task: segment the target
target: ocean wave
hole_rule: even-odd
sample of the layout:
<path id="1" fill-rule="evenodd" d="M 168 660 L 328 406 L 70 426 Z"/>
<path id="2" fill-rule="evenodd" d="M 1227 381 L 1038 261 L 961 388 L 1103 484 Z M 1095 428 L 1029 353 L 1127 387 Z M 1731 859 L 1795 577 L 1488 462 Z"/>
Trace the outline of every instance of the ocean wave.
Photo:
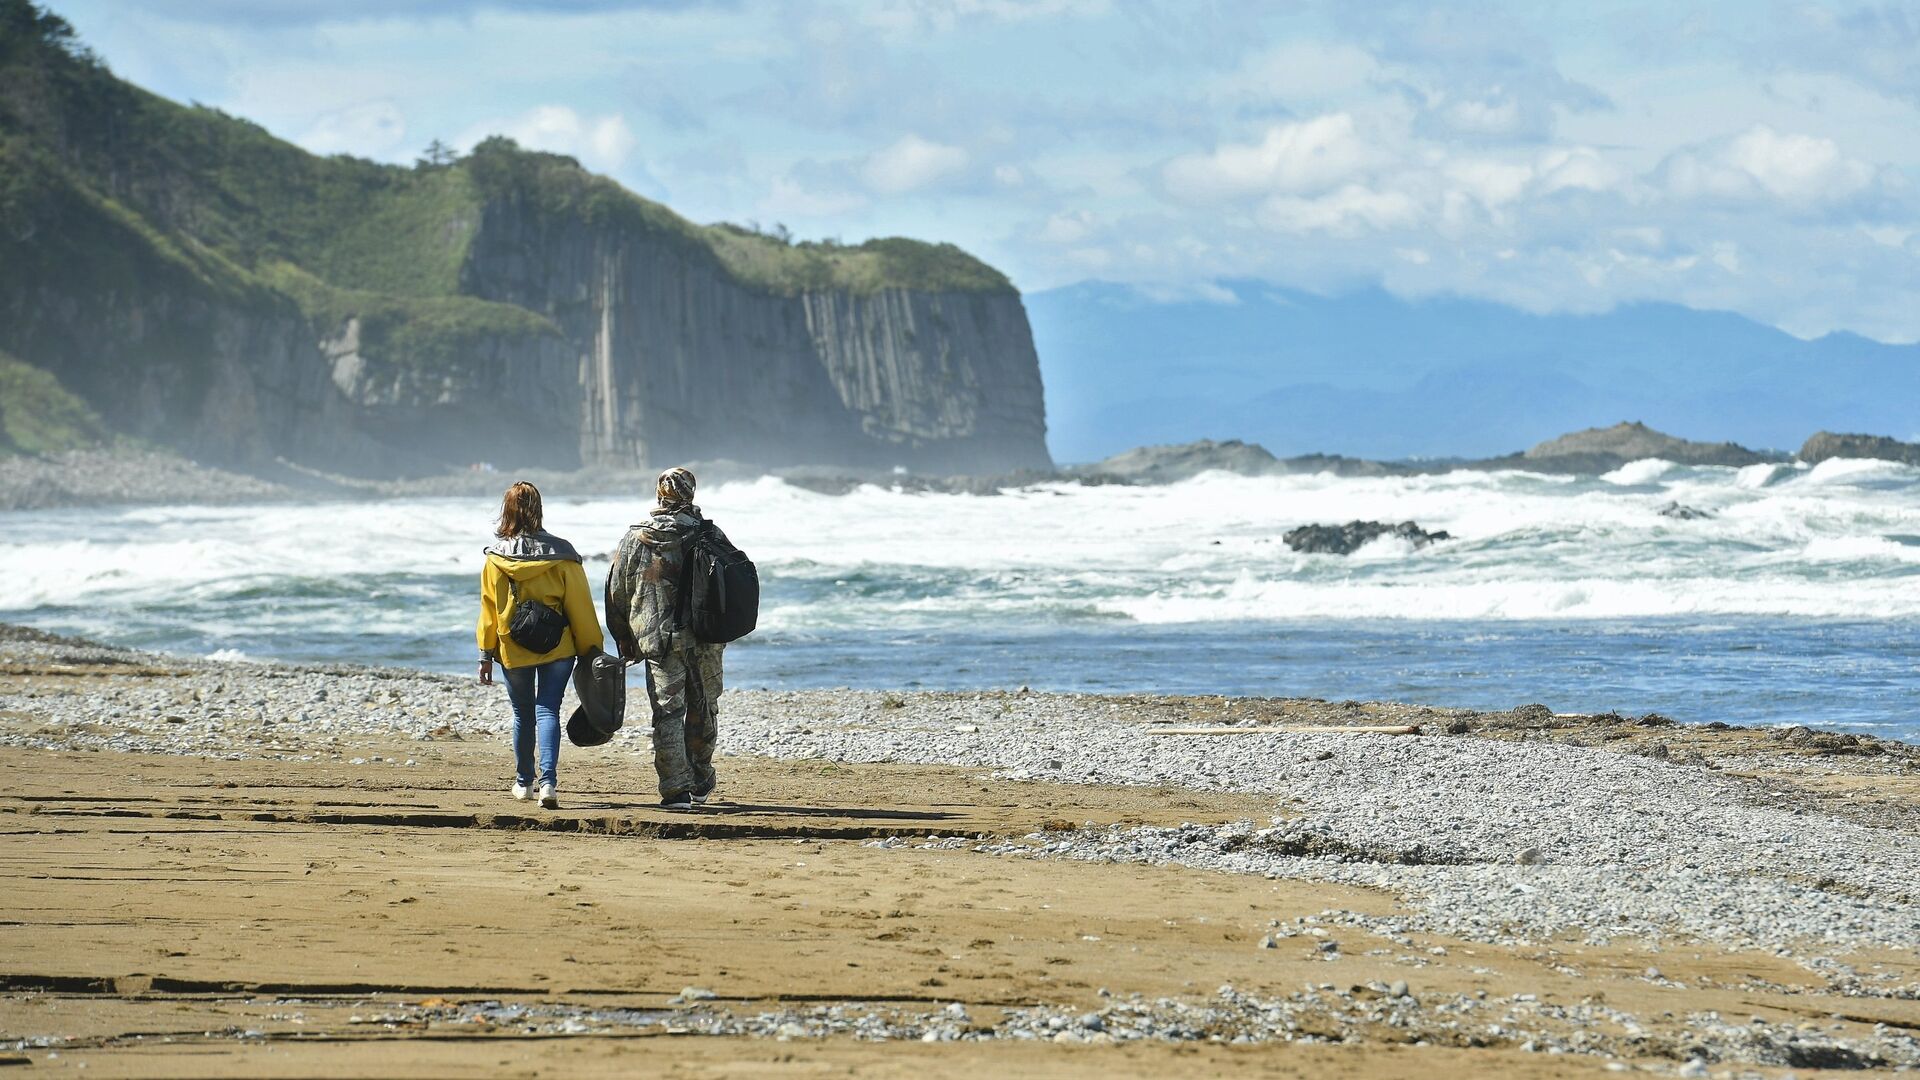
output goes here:
<path id="1" fill-rule="evenodd" d="M 1719 613 L 1878 617 L 1920 612 L 1920 548 L 1888 538 L 1920 535 L 1920 470 L 1891 463 L 1835 460 L 1813 467 L 1686 468 L 1655 461 L 1631 463 L 1604 479 L 1461 471 L 1437 475 L 1344 478 L 1330 474 L 1248 477 L 1213 472 L 1172 487 L 1033 485 L 998 497 L 897 492 L 873 485 L 830 496 L 768 478 L 719 484 L 702 492 L 701 504 L 760 565 L 774 625 L 797 625 L 809 616 L 848 625 L 1132 619 L 1144 622 L 1264 620 L 1278 618 L 1605 618 Z M 496 505 L 492 499 L 425 499 L 230 508 L 177 507 L 12 514 L 13 532 L 35 552 L 35 571 L 0 596 L 0 609 L 14 613 L 57 610 L 215 626 L 239 622 L 262 633 L 341 632 L 369 609 L 406 634 L 465 633 Z M 1295 554 L 1281 539 L 1291 527 L 1356 520 L 1415 521 L 1456 538 L 1420 548 L 1386 537 L 1347 557 Z M 547 526 L 592 556 L 612 549 L 648 502 L 606 498 L 550 500 Z M 1712 518 L 1679 522 L 1656 513 L 1669 500 L 1710 511 Z"/>
<path id="2" fill-rule="evenodd" d="M 1920 616 L 1920 590 L 1870 592 L 1803 582 L 1768 582 L 1763 585 L 1713 579 L 1676 582 L 1586 578 L 1569 580 L 1511 580 L 1406 586 L 1395 583 L 1353 584 L 1338 588 L 1315 587 L 1292 581 L 1246 582 L 1222 591 L 1164 591 L 1137 597 L 1117 597 L 1101 602 L 1101 609 L 1148 624 L 1258 622 L 1305 619 L 1466 620 L 1533 621 L 1656 618 L 1679 616 L 1787 616 L 1811 618 L 1909 618 Z"/>
<path id="3" fill-rule="evenodd" d="M 1662 459 L 1652 458 L 1632 461 L 1602 475 L 1600 479 L 1605 482 L 1618 485 L 1643 485 L 1653 483 L 1678 468 L 1675 462 Z"/>
<path id="4" fill-rule="evenodd" d="M 1805 482 L 1813 484 L 1856 484 L 1860 483 L 1913 481 L 1920 478 L 1920 469 L 1902 463 L 1876 459 L 1830 458 L 1814 465 L 1804 478 Z"/>

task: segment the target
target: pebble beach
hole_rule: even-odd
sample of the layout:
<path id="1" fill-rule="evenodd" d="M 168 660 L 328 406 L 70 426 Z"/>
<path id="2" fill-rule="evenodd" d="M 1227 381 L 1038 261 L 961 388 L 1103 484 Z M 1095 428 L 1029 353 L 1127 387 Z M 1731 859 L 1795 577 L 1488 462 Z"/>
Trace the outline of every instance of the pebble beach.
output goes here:
<path id="1" fill-rule="evenodd" d="M 874 835 L 854 841 L 874 857 L 946 857 L 1021 864 L 1177 870 L 1311 889 L 1366 890 L 1393 903 L 1327 906 L 1249 925 L 1247 949 L 1301 956 L 1328 971 L 1282 994 L 1223 982 L 1190 995 L 1153 998 L 1104 987 L 1093 1005 L 1039 1002 L 980 1023 L 966 1009 L 825 1005 L 741 1011 L 692 995 L 624 1017 L 567 1002 L 497 1005 L 555 1029 L 681 1023 L 711 1034 L 758 1037 L 1035 1038 L 1298 1040 L 1328 1026 L 1354 1034 L 1379 1023 L 1429 1033 L 1526 1029 L 1535 1048 L 1625 1058 L 1658 1044 L 1599 1029 L 1646 1024 L 1596 1000 L 1551 1006 L 1497 994 L 1505 1029 L 1480 995 L 1408 990 L 1451 949 L 1640 950 L 1650 961 L 1630 974 L 1638 985 L 1686 990 L 1692 976 L 1663 967 L 1662 953 L 1765 956 L 1830 999 L 1874 1003 L 1920 1022 L 1920 894 L 1920 750 L 1906 743 L 1807 730 L 1683 726 L 1657 716 L 1573 716 L 1526 704 L 1499 714 L 1379 702 L 1041 694 L 1020 689 L 999 692 L 729 691 L 722 700 L 723 773 L 751 761 L 837 771 L 857 795 L 863 769 L 934 767 L 970 770 L 1003 787 L 1057 791 L 1058 814 L 1016 828 Z M 14 628 L 0 638 L 0 746 L 15 752 L 129 755 L 195 761 L 207 777 L 246 762 L 330 767 L 355 788 L 431 783 L 430 747 L 504 745 L 507 726 L 498 688 L 415 671 L 188 660 L 95 645 Z M 1683 1024 L 1693 1043 L 1668 1045 L 1662 1067 L 1690 1076 L 1719 1065 L 1920 1067 L 1914 1024 L 1887 1023 L 1847 1034 L 1702 1014 Z M 1078 820 L 1072 791 L 1140 789 L 1249 800 L 1262 810 L 1196 820 Z M 632 721 L 608 748 L 563 750 L 562 791 L 582 761 L 646 773 L 646 727 Z M 1393 954 L 1405 978 L 1352 980 L 1336 970 L 1343 957 Z M 386 1013 L 431 1019 L 437 1006 L 396 1003 Z M 1779 985 L 1779 975 L 1749 978 L 1749 988 Z"/>

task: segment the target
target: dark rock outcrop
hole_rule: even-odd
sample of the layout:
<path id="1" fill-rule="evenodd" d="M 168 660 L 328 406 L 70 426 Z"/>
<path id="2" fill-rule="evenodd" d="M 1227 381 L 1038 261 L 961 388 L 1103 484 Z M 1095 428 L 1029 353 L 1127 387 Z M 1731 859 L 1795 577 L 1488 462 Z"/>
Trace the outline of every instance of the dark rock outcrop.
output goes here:
<path id="1" fill-rule="evenodd" d="M 1184 479 L 1209 471 L 1223 471 L 1245 475 L 1263 475 L 1275 470 L 1277 463 L 1273 455 L 1261 446 L 1236 440 L 1200 440 L 1180 445 L 1139 447 L 1110 457 L 1098 463 L 1074 471 L 1085 475 L 1117 478 L 1139 483 L 1165 483 Z"/>
<path id="2" fill-rule="evenodd" d="M 1624 463 L 1644 459 L 1658 459 L 1689 465 L 1741 466 L 1786 460 L 1784 455 L 1753 451 L 1733 443 L 1702 443 L 1677 438 L 1652 429 L 1639 422 L 1623 422 L 1608 428 L 1594 428 L 1568 434 L 1536 445 L 1521 455 L 1528 462 L 1577 459 L 1596 467 L 1608 460 Z"/>
<path id="3" fill-rule="evenodd" d="M 1670 501 L 1655 511 L 1661 516 L 1678 520 L 1699 520 L 1710 519 L 1715 516 L 1712 512 L 1678 503 L 1677 501 Z"/>
<path id="4" fill-rule="evenodd" d="M 1821 431 L 1809 438 L 1798 453 L 1799 459 L 1812 465 L 1833 458 L 1879 459 L 1920 466 L 1920 443 L 1906 443 L 1887 437 L 1858 434 L 1840 434 Z"/>
<path id="5" fill-rule="evenodd" d="M 1392 536 L 1408 540 L 1417 548 L 1452 538 L 1446 531 L 1426 531 L 1410 520 L 1394 524 L 1358 520 L 1342 525 L 1308 525 L 1299 527 L 1284 534 L 1284 542 L 1296 552 L 1347 555 L 1381 536 Z"/>
<path id="6" fill-rule="evenodd" d="M 1290 457 L 1279 461 L 1274 471 L 1290 474 L 1330 474 L 1343 477 L 1370 477 L 1407 475 L 1434 470 L 1428 467 L 1326 454 L 1309 454 Z"/>

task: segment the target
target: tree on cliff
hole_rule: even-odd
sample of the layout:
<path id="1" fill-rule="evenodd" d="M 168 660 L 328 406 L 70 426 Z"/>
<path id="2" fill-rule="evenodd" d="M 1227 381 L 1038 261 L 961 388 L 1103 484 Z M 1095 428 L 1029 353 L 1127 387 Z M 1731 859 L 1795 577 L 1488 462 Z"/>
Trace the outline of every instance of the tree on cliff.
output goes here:
<path id="1" fill-rule="evenodd" d="M 424 150 L 421 157 L 416 160 L 416 168 L 423 169 L 448 167 L 458 161 L 458 153 L 451 147 L 435 137 Z"/>

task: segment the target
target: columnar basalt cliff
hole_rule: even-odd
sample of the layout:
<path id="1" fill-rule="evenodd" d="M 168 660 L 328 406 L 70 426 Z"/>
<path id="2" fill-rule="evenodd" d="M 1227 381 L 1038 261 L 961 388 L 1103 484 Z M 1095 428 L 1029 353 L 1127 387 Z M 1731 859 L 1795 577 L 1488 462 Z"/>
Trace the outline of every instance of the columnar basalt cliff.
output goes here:
<path id="1" fill-rule="evenodd" d="M 64 24 L 22 0 L 0 0 L 0 350 L 55 377 L 117 432 L 242 466 L 281 460 L 360 474 L 422 472 L 479 461 L 563 468 L 727 458 L 747 464 L 897 466 L 943 473 L 1049 468 L 1039 367 L 1020 295 L 1002 275 L 953 247 L 893 239 L 852 246 L 801 243 L 730 226 L 697 226 L 561 158 L 490 139 L 465 158 L 406 168 L 310 155 L 216 109 L 180 107 L 116 79 L 74 43 Z"/>
<path id="2" fill-rule="evenodd" d="M 460 279 L 464 293 L 542 314 L 578 352 L 578 448 L 585 464 L 723 457 L 752 462 L 900 465 L 931 471 L 995 471 L 1048 465 L 1038 362 L 1019 295 L 1009 288 L 989 291 L 880 284 L 869 289 L 826 282 L 789 288 L 740 280 L 715 252 L 644 220 L 546 211 L 525 190 L 500 193 L 485 204 Z"/>

